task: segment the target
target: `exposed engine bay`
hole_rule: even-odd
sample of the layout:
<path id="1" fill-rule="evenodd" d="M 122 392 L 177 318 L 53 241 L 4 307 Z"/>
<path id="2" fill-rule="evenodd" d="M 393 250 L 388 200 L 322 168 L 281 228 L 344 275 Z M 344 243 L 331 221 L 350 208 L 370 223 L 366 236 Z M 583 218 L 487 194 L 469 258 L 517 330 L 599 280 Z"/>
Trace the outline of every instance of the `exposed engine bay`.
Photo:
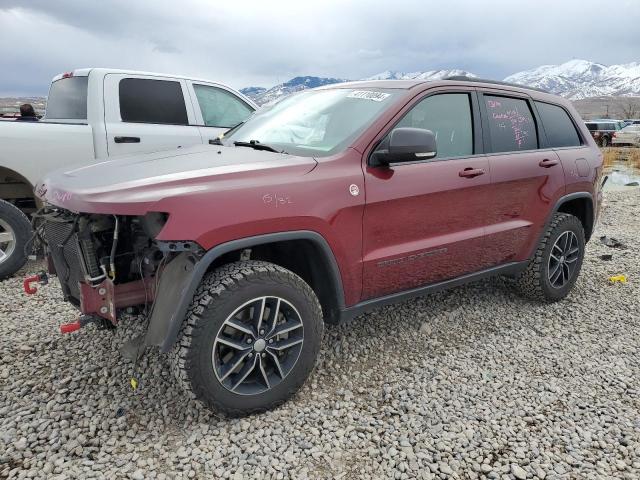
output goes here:
<path id="1" fill-rule="evenodd" d="M 59 208 L 47 207 L 36 214 L 34 225 L 37 234 L 45 245 L 49 260 L 49 271 L 58 275 L 65 299 L 77 306 L 84 315 L 95 315 L 116 323 L 119 311 L 125 308 L 148 312 L 153 303 L 163 269 L 179 252 L 192 251 L 197 254 L 199 247 L 192 242 L 159 242 L 154 240 L 168 219 L 167 214 L 154 212 L 143 216 L 121 216 L 97 214 L 78 214 Z"/>

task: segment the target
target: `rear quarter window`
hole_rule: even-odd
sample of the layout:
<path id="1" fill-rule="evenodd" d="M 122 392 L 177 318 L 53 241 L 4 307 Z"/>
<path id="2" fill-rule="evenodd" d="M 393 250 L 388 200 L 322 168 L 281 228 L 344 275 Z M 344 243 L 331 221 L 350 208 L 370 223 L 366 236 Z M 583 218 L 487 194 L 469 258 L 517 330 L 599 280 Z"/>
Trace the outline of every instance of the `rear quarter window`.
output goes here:
<path id="1" fill-rule="evenodd" d="M 188 125 L 187 111 L 180 82 L 175 81 L 131 78 L 127 78 L 120 81 L 119 88 L 120 114 L 123 122 L 180 125 Z"/>
<path id="2" fill-rule="evenodd" d="M 549 143 L 549 146 L 555 148 L 580 146 L 582 142 L 573 122 L 566 111 L 562 108 L 558 106 L 541 102 L 535 102 L 536 107 Z"/>

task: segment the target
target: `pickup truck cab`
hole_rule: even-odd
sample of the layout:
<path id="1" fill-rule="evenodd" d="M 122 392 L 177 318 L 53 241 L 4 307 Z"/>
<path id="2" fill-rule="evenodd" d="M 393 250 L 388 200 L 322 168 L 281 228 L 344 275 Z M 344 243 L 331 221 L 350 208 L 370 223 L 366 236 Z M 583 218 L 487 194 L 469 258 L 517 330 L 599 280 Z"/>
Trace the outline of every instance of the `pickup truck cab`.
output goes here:
<path id="1" fill-rule="evenodd" d="M 24 247 L 30 236 L 30 225 L 27 215 L 34 213 L 39 205 L 32 188 L 46 172 L 75 164 L 92 164 L 111 157 L 181 148 L 208 143 L 230 128 L 247 119 L 258 108 L 251 100 L 227 86 L 215 82 L 173 75 L 98 68 L 76 70 L 54 77 L 49 92 L 46 113 L 41 122 L 0 121 L 0 279 L 11 275 L 25 263 Z"/>

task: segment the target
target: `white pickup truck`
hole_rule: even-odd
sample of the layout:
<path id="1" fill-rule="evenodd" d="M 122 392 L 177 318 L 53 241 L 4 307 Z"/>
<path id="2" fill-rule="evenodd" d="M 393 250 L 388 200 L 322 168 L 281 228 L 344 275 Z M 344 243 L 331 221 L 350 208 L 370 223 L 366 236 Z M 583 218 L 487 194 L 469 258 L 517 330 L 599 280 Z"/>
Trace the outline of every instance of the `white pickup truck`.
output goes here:
<path id="1" fill-rule="evenodd" d="M 38 204 L 32 188 L 46 172 L 75 164 L 96 163 L 105 158 L 143 152 L 151 152 L 209 143 L 222 133 L 247 119 L 258 108 L 251 100 L 227 86 L 214 82 L 172 75 L 97 68 L 77 70 L 56 76 L 53 80 L 49 92 L 45 117 L 39 122 L 0 121 L 0 280 L 14 274 L 26 262 L 25 245 L 32 235 L 28 215 L 37 210 Z"/>

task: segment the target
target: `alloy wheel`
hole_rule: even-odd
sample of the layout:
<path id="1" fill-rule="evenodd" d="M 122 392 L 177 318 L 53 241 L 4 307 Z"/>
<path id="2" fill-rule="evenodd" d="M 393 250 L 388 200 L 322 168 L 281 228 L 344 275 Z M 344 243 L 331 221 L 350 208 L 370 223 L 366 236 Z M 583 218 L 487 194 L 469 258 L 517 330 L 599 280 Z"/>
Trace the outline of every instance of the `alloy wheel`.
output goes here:
<path id="1" fill-rule="evenodd" d="M 8 223 L 1 219 L 0 220 L 0 264 L 8 260 L 14 251 L 16 247 L 16 240 L 14 231 Z"/>
<path id="2" fill-rule="evenodd" d="M 291 371 L 297 362 L 303 347 L 304 331 L 302 320 L 297 310 L 283 298 L 272 296 L 266 296 L 253 299 L 238 307 L 225 321 L 218 332 L 213 346 L 212 357 L 213 367 L 218 381 L 231 392 L 243 395 L 254 395 L 262 393 L 278 385 Z"/>
<path id="3" fill-rule="evenodd" d="M 550 283 L 553 288 L 562 288 L 571 280 L 575 272 L 578 258 L 580 253 L 580 249 L 577 236 L 571 231 L 565 231 L 556 240 L 551 250 L 548 262 L 548 278 Z"/>

